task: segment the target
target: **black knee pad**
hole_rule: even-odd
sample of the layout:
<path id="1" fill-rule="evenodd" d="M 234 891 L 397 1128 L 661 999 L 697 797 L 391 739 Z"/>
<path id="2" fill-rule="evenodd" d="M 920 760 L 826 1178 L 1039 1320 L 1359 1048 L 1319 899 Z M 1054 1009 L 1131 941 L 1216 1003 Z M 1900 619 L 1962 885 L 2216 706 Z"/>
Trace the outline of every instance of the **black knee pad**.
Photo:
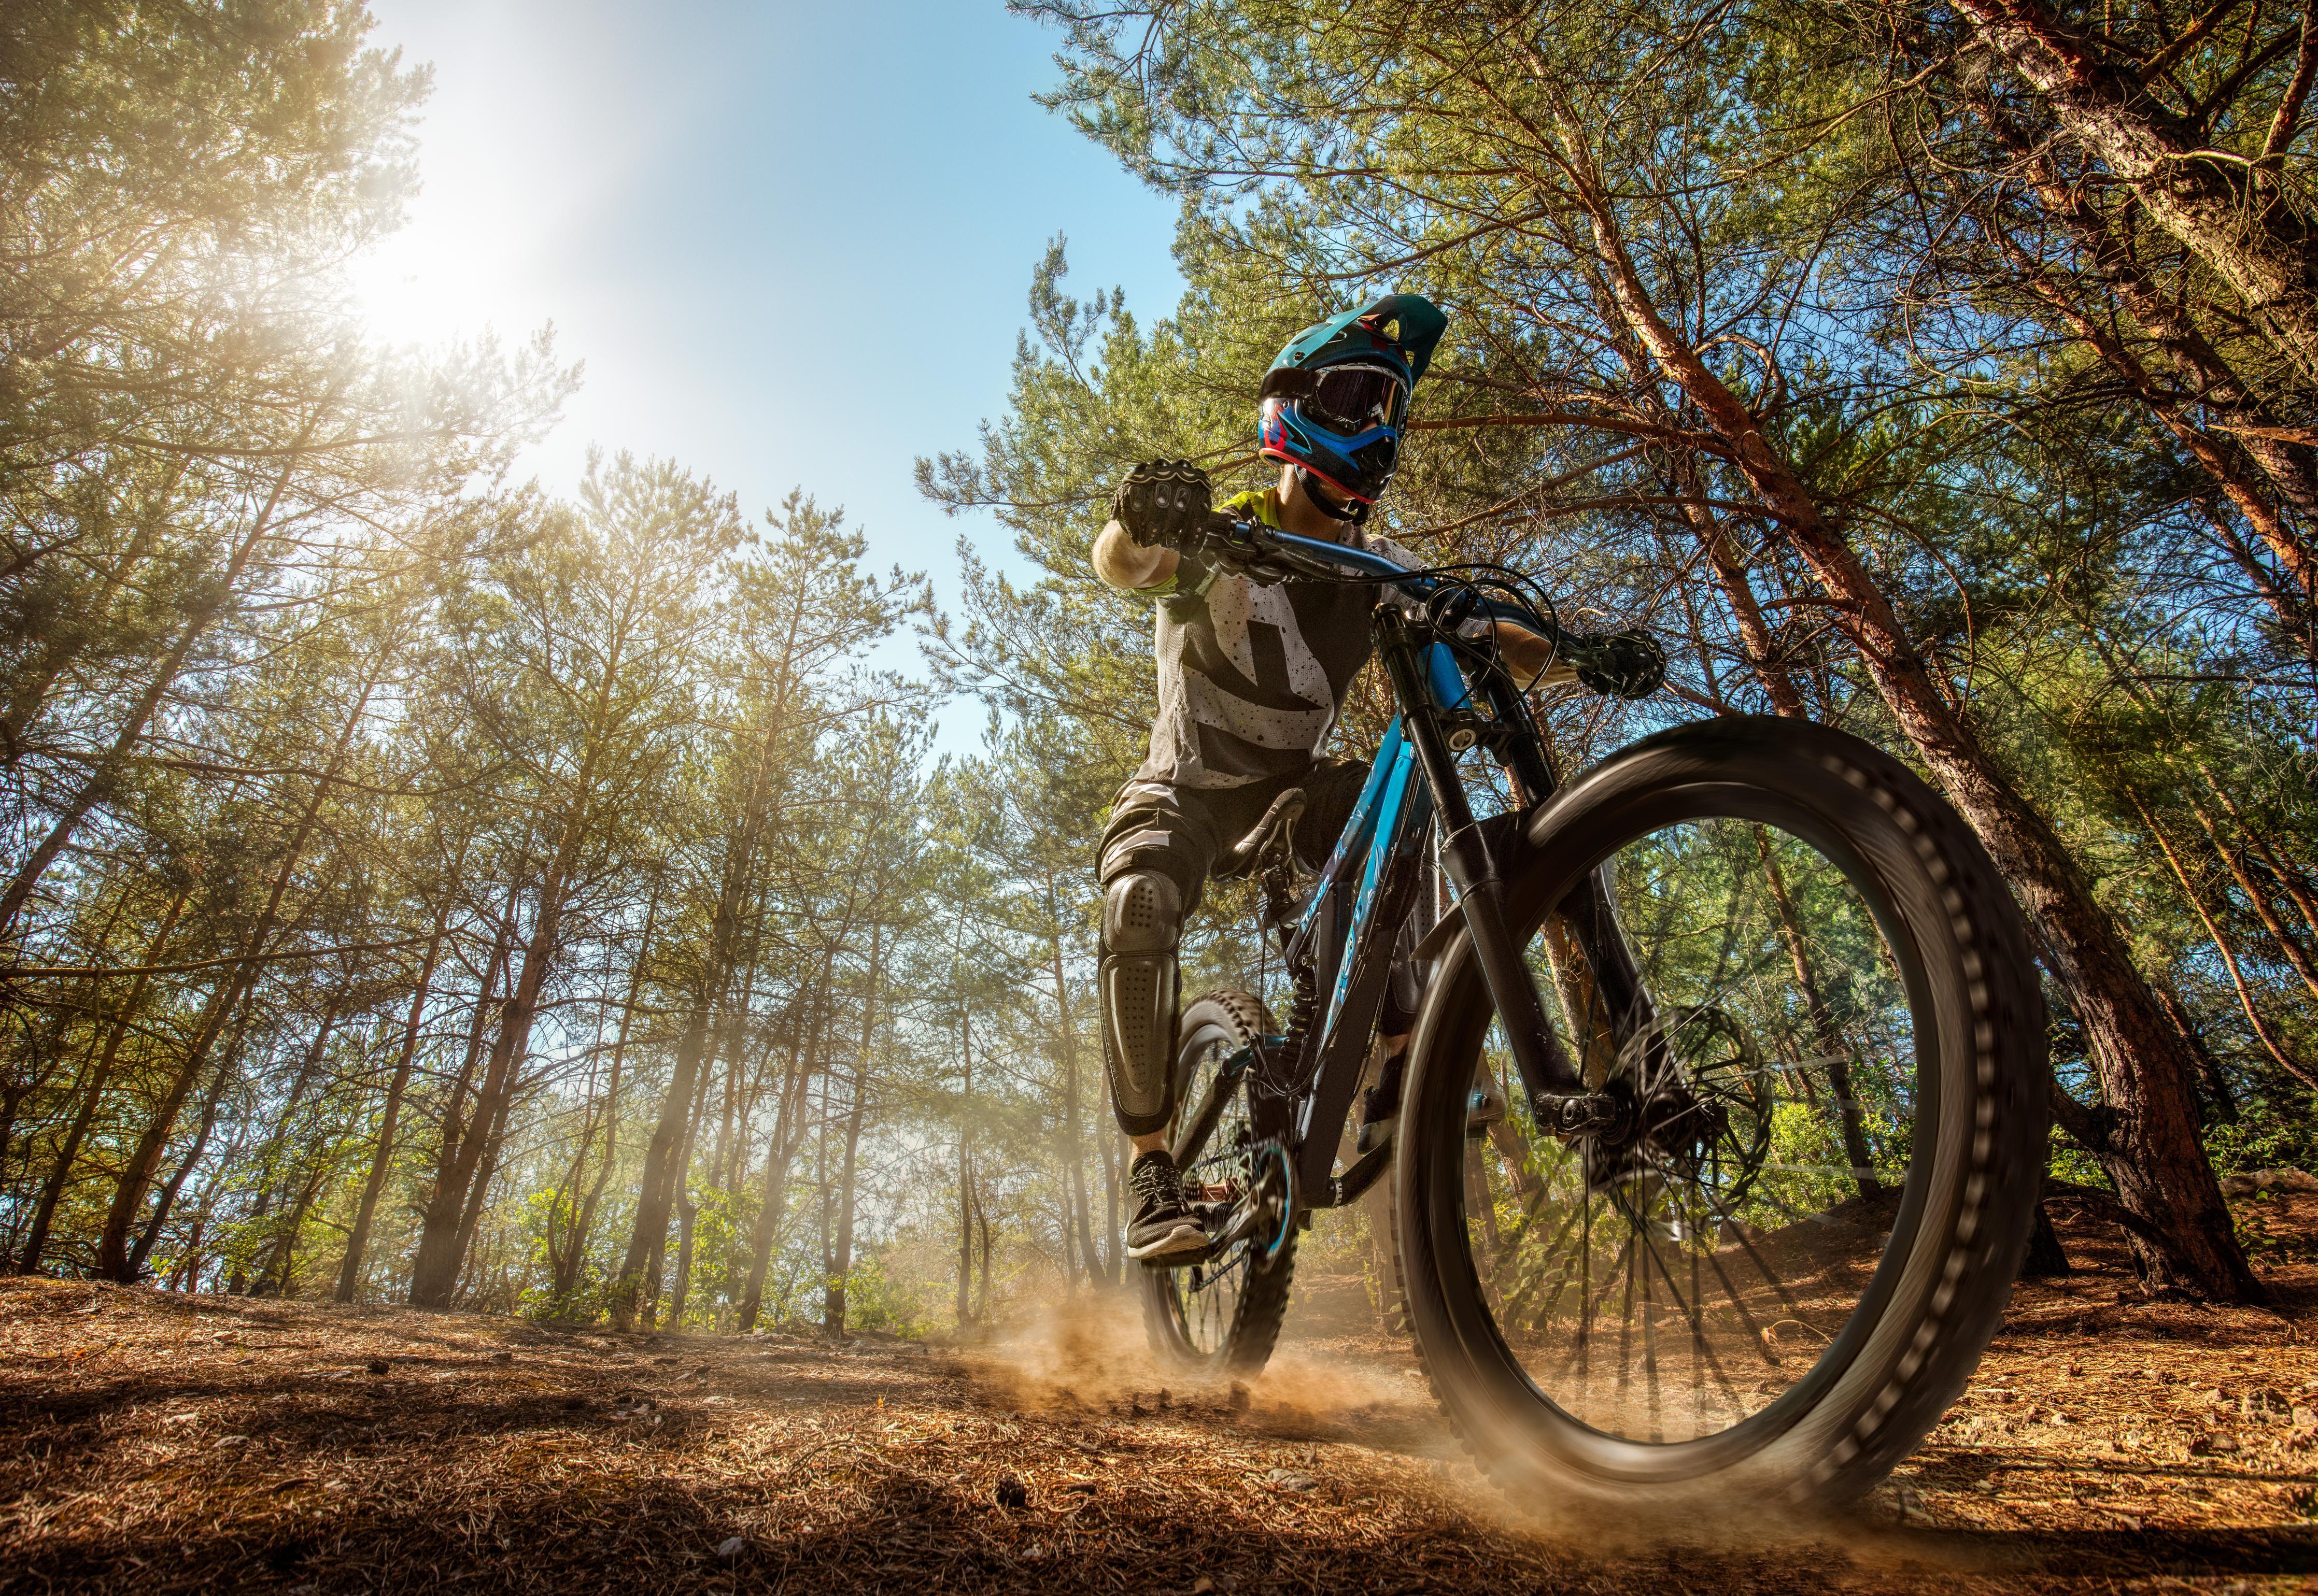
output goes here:
<path id="1" fill-rule="evenodd" d="M 1115 879 L 1107 890 L 1098 989 L 1102 1011 L 1105 1060 L 1114 1114 L 1122 1130 L 1131 1136 L 1150 1134 L 1163 1129 L 1172 1112 L 1172 1092 L 1179 978 L 1177 953 L 1182 916 L 1181 893 L 1171 878 L 1154 871 L 1132 871 Z"/>

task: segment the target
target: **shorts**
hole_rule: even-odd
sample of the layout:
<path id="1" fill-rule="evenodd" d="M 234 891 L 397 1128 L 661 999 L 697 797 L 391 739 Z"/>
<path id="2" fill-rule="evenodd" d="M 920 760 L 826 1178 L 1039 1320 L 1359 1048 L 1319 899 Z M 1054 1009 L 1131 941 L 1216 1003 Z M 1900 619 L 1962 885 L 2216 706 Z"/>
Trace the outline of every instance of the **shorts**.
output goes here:
<path id="1" fill-rule="evenodd" d="M 1186 917 L 1197 908 L 1215 860 L 1248 834 L 1280 792 L 1301 786 L 1307 801 L 1294 832 L 1295 851 L 1305 868 L 1316 870 L 1325 864 L 1351 814 L 1370 770 L 1366 762 L 1319 759 L 1302 772 L 1226 789 L 1192 788 L 1159 781 L 1131 779 L 1119 793 L 1099 847 L 1099 880 L 1105 885 L 1132 870 L 1150 869 L 1170 877 L 1180 890 Z"/>

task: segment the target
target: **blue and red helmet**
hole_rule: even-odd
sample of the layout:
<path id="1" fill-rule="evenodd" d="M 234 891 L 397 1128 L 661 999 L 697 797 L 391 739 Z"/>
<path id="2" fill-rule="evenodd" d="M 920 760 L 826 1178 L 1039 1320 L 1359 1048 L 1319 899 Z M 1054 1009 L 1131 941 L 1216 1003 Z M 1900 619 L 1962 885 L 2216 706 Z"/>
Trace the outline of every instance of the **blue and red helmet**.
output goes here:
<path id="1" fill-rule="evenodd" d="M 1393 293 L 1302 330 L 1281 349 L 1260 388 L 1260 453 L 1316 476 L 1352 501 L 1352 518 L 1361 518 L 1388 484 L 1397 466 L 1410 390 L 1424 372 L 1446 324 L 1446 316 L 1429 300 L 1414 293 Z"/>

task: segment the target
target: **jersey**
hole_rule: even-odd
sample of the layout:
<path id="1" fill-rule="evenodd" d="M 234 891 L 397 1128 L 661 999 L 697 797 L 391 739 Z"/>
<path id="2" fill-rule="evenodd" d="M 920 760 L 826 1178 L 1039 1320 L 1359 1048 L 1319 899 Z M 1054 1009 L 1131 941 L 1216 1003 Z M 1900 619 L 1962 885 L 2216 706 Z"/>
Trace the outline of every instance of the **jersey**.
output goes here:
<path id="1" fill-rule="evenodd" d="M 1379 597 L 1394 591 L 1373 583 L 1291 578 L 1266 586 L 1219 569 L 1202 590 L 1170 592 L 1158 599 L 1154 632 L 1160 701 L 1145 761 L 1134 778 L 1198 789 L 1228 788 L 1300 773 L 1314 762 L 1334 724 L 1345 692 L 1372 650 L 1369 614 Z M 1242 493 L 1221 507 L 1279 527 L 1277 507 L 1269 493 Z M 1395 542 L 1347 527 L 1343 542 L 1415 567 L 1421 562 Z"/>

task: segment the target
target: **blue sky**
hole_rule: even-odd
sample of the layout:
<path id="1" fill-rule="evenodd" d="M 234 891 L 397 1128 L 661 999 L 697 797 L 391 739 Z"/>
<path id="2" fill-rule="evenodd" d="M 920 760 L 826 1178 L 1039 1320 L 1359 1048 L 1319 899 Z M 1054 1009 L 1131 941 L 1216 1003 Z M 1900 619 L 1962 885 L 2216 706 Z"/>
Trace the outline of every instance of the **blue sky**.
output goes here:
<path id="1" fill-rule="evenodd" d="M 1052 235 L 1067 234 L 1077 291 L 1119 285 L 1145 318 L 1172 309 L 1182 286 L 1169 253 L 1174 209 L 1029 97 L 1056 80 L 1053 35 L 989 0 L 623 4 L 597 0 L 373 0 L 374 41 L 435 66 L 436 84 L 421 130 L 422 192 L 407 226 L 355 272 L 374 327 L 384 336 L 432 342 L 493 327 L 510 340 L 553 321 L 562 358 L 586 362 L 585 386 L 554 435 L 526 463 L 551 489 L 569 489 L 590 444 L 671 456 L 737 494 L 751 516 L 800 485 L 867 529 L 875 558 L 927 570 L 949 591 L 958 532 L 999 542 L 993 522 L 946 517 L 913 492 L 913 458 L 972 443 L 979 420 L 1000 413 L 1031 270 Z M 979 729 L 980 711 L 959 705 L 947 731 Z"/>

